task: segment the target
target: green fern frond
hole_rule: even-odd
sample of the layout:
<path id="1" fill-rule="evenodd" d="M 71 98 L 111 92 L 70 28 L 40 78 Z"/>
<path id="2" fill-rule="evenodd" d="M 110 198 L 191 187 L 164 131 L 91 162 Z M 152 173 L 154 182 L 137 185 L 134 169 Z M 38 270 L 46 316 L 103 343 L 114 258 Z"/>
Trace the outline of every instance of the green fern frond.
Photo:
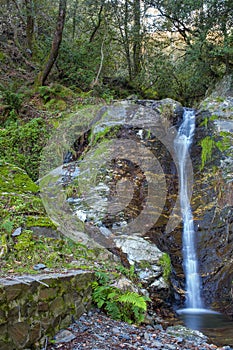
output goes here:
<path id="1" fill-rule="evenodd" d="M 133 305 L 145 311 L 146 311 L 147 307 L 146 303 L 143 297 L 134 292 L 128 292 L 122 295 L 117 299 L 119 302 L 132 304 Z"/>
<path id="2" fill-rule="evenodd" d="M 117 297 L 118 293 L 119 295 L 119 290 L 118 292 L 115 290 L 113 291 L 112 292 L 108 294 L 108 299 L 115 299 L 113 298 Z"/>
<path id="3" fill-rule="evenodd" d="M 120 309 L 117 304 L 118 303 L 112 302 L 108 302 L 106 305 L 105 309 L 110 316 L 114 319 L 119 320 L 123 319 L 122 318 L 121 316 L 122 316 Z"/>
<path id="4" fill-rule="evenodd" d="M 146 301 L 150 300 L 149 298 L 142 296 L 134 292 L 127 292 L 125 293 L 121 290 L 117 288 L 107 284 L 108 277 L 107 279 L 105 273 L 98 273 L 97 277 L 98 281 L 93 282 L 92 285 L 93 290 L 92 297 L 94 303 L 100 308 L 106 311 L 108 315 L 114 319 L 121 320 L 130 323 L 136 322 L 134 323 L 140 324 L 144 320 L 145 314 L 147 307 Z"/>

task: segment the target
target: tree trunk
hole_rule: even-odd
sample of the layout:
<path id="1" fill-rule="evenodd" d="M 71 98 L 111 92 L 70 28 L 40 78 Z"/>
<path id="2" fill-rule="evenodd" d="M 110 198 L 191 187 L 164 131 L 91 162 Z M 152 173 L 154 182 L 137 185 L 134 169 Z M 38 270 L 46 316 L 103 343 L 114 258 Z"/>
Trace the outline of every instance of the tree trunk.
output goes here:
<path id="1" fill-rule="evenodd" d="M 94 29 L 89 40 L 89 43 L 93 42 L 95 36 L 97 32 L 100 27 L 102 20 L 102 16 L 103 6 L 102 4 L 98 13 L 98 20 L 97 24 L 96 24 Z"/>
<path id="2" fill-rule="evenodd" d="M 134 78 L 139 74 L 141 67 L 141 32 L 140 34 L 141 28 L 141 17 L 140 0 L 134 0 L 133 3 L 134 22 L 133 35 L 133 66 L 134 70 L 133 74 Z"/>
<path id="3" fill-rule="evenodd" d="M 51 50 L 48 58 L 43 70 L 40 72 L 37 78 L 37 85 L 44 85 L 53 66 L 56 60 L 58 55 L 59 49 L 62 39 L 63 30 L 65 21 L 66 10 L 67 0 L 60 0 L 59 3 L 59 12 L 57 20 L 56 28 L 53 39 Z"/>
<path id="4" fill-rule="evenodd" d="M 32 53 L 33 45 L 34 27 L 34 22 L 33 7 L 33 0 L 25 0 L 26 12 L 26 33 L 27 43 L 27 47 Z"/>
<path id="5" fill-rule="evenodd" d="M 129 35 L 129 27 L 128 29 L 129 21 L 129 5 L 128 0 L 125 0 L 125 9 L 124 26 L 124 43 L 125 51 L 128 67 L 129 80 L 131 81 L 132 79 L 132 70 L 131 63 L 130 50 Z"/>
<path id="6" fill-rule="evenodd" d="M 75 37 L 76 27 L 76 17 L 77 13 L 78 1 L 76 0 L 74 4 L 73 14 L 72 23 L 72 39 L 74 42 Z"/>

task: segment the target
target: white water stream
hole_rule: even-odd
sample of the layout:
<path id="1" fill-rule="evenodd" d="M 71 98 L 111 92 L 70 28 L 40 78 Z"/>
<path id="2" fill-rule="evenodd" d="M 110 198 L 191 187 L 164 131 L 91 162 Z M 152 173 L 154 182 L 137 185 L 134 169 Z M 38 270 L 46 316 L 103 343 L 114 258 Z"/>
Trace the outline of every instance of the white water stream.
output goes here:
<path id="1" fill-rule="evenodd" d="M 198 264 L 195 243 L 195 234 L 192 213 L 188 191 L 189 177 L 188 179 L 187 159 L 189 148 L 192 143 L 195 127 L 195 114 L 193 110 L 185 108 L 183 116 L 183 121 L 178 131 L 178 133 L 175 139 L 175 150 L 177 155 L 179 166 L 179 179 L 180 203 L 183 222 L 183 252 L 184 270 L 186 281 L 186 290 L 187 294 L 186 301 L 186 308 L 191 309 L 201 309 L 203 308 L 201 296 L 201 287 L 200 278 L 198 272 Z"/>

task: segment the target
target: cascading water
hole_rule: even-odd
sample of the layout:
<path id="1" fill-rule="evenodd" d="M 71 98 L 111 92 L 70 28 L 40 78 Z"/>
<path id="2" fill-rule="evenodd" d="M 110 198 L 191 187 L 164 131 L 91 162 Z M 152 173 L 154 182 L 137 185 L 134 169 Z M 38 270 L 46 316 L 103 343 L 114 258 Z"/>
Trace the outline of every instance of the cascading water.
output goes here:
<path id="1" fill-rule="evenodd" d="M 192 143 L 195 127 L 195 114 L 193 110 L 185 108 L 183 116 L 183 121 L 178 131 L 178 133 L 174 141 L 174 145 L 179 167 L 179 179 L 180 203 L 183 222 L 183 253 L 184 269 L 186 281 L 186 289 L 187 295 L 185 308 L 177 311 L 186 326 L 189 328 L 203 331 L 208 336 L 213 338 L 215 342 L 218 340 L 220 345 L 224 345 L 229 344 L 233 346 L 232 331 L 233 327 L 233 323 L 220 313 L 204 308 L 201 297 L 201 284 L 198 272 L 198 265 L 195 244 L 195 235 L 192 212 L 190 203 L 188 190 L 189 190 L 189 168 L 188 156 L 189 148 Z"/>
<path id="2" fill-rule="evenodd" d="M 183 116 L 183 121 L 178 131 L 178 133 L 175 139 L 175 149 L 178 160 L 179 167 L 180 203 L 183 222 L 183 251 L 184 269 L 186 281 L 186 293 L 187 291 L 186 307 L 190 309 L 200 309 L 203 307 L 200 293 L 201 287 L 200 279 L 198 273 L 198 265 L 195 244 L 195 235 L 192 212 L 189 199 L 188 188 L 187 156 L 189 151 L 189 148 L 192 143 L 195 127 L 195 114 L 193 110 L 185 108 Z"/>

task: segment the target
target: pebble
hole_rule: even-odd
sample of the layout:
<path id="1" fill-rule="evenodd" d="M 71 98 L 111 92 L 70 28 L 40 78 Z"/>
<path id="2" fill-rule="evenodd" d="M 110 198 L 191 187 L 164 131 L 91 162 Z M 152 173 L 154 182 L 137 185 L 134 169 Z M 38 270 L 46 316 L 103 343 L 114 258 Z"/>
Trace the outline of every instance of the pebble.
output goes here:
<path id="1" fill-rule="evenodd" d="M 35 270 L 41 270 L 46 268 L 46 265 L 42 264 L 43 263 L 39 263 L 33 266 L 34 271 Z"/>
<path id="2" fill-rule="evenodd" d="M 116 334 L 120 333 L 120 329 L 117 327 L 113 327 L 112 330 L 112 332 Z"/>
<path id="3" fill-rule="evenodd" d="M 12 237 L 15 237 L 21 235 L 22 231 L 22 227 L 19 227 L 16 229 L 15 230 L 12 234 Z"/>
<path id="4" fill-rule="evenodd" d="M 67 350 L 118 350 L 122 349 L 129 350 L 198 350 L 233 350 L 229 346 L 219 347 L 213 344 L 208 344 L 205 339 L 200 345 L 200 339 L 196 339 L 188 340 L 182 337 L 176 337 L 167 333 L 162 327 L 154 326 L 156 327 L 143 325 L 139 326 L 131 325 L 127 323 L 113 320 L 108 317 L 101 311 L 97 309 L 94 309 L 87 314 L 83 314 L 79 319 L 68 327 L 69 330 L 60 331 L 55 337 L 55 343 L 48 345 L 47 350 L 54 350 L 58 349 Z"/>
<path id="5" fill-rule="evenodd" d="M 58 343 L 67 343 L 73 340 L 74 338 L 75 340 L 75 335 L 71 332 L 67 330 L 61 330 L 55 337 L 55 342 Z"/>

